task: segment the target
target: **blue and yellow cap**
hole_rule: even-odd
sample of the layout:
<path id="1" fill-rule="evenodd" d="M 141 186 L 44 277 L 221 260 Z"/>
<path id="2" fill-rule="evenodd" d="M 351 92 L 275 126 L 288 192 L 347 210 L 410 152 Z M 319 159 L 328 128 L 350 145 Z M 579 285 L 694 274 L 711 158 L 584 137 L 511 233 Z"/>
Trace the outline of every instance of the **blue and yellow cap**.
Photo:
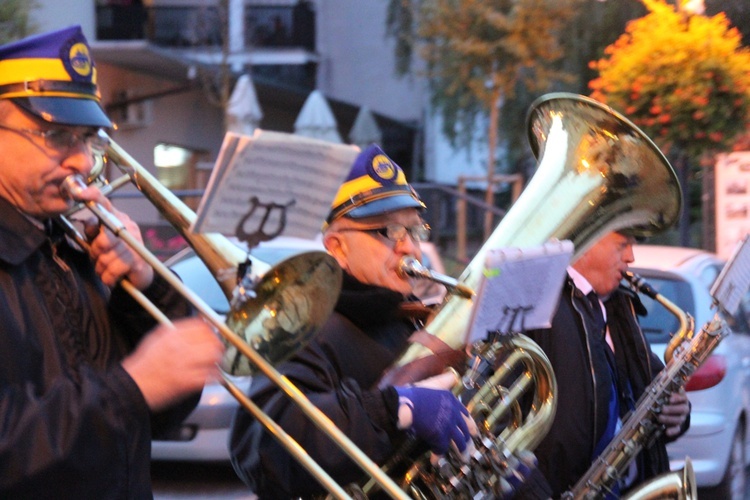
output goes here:
<path id="1" fill-rule="evenodd" d="M 9 99 L 26 111 L 50 123 L 77 126 L 111 127 L 112 123 L 102 109 L 96 79 L 96 70 L 88 43 L 79 26 L 72 26 L 64 29 L 30 37 L 0 46 L 0 99 Z"/>
<path id="2" fill-rule="evenodd" d="M 406 208 L 424 209 L 425 205 L 421 200 L 414 189 L 408 184 L 403 170 L 384 153 L 381 148 L 373 144 L 368 147 L 357 156 L 350 172 L 333 200 L 331 211 L 326 221 L 328 223 L 344 216 L 356 219 L 374 216 Z"/>

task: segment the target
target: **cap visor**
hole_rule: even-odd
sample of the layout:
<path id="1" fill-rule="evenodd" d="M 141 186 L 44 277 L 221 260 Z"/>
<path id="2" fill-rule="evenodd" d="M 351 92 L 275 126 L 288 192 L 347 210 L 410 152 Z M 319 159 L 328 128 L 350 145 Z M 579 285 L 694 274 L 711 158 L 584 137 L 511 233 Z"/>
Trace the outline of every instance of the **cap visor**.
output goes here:
<path id="1" fill-rule="evenodd" d="M 27 111 L 47 122 L 57 124 L 73 126 L 103 127 L 108 128 L 112 127 L 112 123 L 97 101 L 89 99 L 66 98 L 60 97 L 26 97 L 12 99 L 12 101 Z"/>
<path id="2" fill-rule="evenodd" d="M 418 201 L 411 196 L 406 194 L 401 194 L 389 197 L 369 202 L 348 212 L 346 216 L 356 219 L 375 216 L 403 209 L 410 208 L 424 209 L 424 204 Z"/>

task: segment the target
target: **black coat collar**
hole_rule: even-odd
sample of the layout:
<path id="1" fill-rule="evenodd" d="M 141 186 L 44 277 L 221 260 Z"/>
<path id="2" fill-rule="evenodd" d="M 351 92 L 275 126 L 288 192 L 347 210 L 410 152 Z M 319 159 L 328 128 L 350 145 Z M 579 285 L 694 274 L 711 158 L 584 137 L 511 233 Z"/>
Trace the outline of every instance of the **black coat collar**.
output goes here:
<path id="1" fill-rule="evenodd" d="M 371 326 L 386 324 L 401 316 L 399 306 L 406 300 L 402 294 L 385 288 L 362 283 L 344 271 L 342 290 L 335 308 L 336 311 L 344 316 L 360 328 L 366 330 Z"/>

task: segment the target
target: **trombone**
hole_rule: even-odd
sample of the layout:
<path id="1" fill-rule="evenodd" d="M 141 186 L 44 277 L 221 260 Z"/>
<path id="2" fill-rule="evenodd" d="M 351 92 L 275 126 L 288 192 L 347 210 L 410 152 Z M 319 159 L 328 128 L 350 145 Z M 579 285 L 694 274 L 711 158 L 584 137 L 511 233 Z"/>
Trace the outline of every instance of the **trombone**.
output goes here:
<path id="1" fill-rule="evenodd" d="M 182 283 L 167 267 L 136 238 L 128 232 L 123 224 L 108 210 L 96 202 L 84 202 L 85 206 L 98 218 L 103 225 L 127 244 L 187 300 L 191 303 L 204 318 L 211 323 L 226 342 L 246 357 L 263 374 L 297 404 L 316 426 L 340 446 L 342 450 L 394 499 L 409 499 L 406 493 L 347 437 L 327 416 L 311 403 L 307 397 L 260 354 L 261 349 L 272 353 L 273 338 L 254 338 L 252 346 L 226 325 L 222 318 L 196 294 Z M 110 140 L 110 144 L 100 159 L 104 162 L 112 161 L 123 170 L 143 193 L 189 242 L 213 272 L 225 292 L 234 288 L 235 277 L 219 275 L 232 265 L 218 246 L 234 246 L 215 235 L 195 235 L 186 230 L 196 215 L 114 142 Z M 258 419 L 313 476 L 336 498 L 347 499 L 351 497 L 309 455 L 299 444 L 234 385 L 225 373 L 221 372 L 221 383 L 251 415 Z M 328 274 L 329 282 L 324 285 L 329 289 L 340 289 L 341 272 L 334 259 L 323 252 L 309 252 L 287 260 L 267 272 L 256 288 L 263 290 L 276 289 L 288 282 L 288 276 L 301 268 L 307 268 L 308 272 Z M 87 186 L 80 176 L 69 176 L 60 189 L 75 201 L 80 201 L 76 196 Z M 86 240 L 65 217 L 60 216 L 58 222 L 79 245 L 86 249 Z M 123 288 L 133 293 L 135 300 L 142 304 L 148 300 L 126 281 Z M 332 299 L 326 312 L 317 316 L 322 322 L 306 332 L 309 336 L 321 325 L 333 308 Z M 154 305 L 147 305 L 146 309 L 152 313 L 158 321 L 169 321 Z M 239 250 L 235 246 L 234 258 Z"/>

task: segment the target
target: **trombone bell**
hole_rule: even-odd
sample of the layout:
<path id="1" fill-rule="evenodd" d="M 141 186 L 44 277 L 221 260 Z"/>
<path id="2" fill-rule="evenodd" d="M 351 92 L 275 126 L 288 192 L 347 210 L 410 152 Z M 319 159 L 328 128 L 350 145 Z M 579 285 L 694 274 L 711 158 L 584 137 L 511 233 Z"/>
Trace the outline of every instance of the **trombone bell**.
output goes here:
<path id="1" fill-rule="evenodd" d="M 289 358 L 307 344 L 327 319 L 337 299 L 342 281 L 342 272 L 334 258 L 323 251 L 311 251 L 289 258 L 267 271 L 253 289 L 255 297 L 250 300 L 233 300 L 226 322 L 228 327 L 242 338 L 256 351 L 275 366 Z M 220 368 L 233 375 L 251 375 L 257 370 L 234 346 L 228 345 Z"/>

